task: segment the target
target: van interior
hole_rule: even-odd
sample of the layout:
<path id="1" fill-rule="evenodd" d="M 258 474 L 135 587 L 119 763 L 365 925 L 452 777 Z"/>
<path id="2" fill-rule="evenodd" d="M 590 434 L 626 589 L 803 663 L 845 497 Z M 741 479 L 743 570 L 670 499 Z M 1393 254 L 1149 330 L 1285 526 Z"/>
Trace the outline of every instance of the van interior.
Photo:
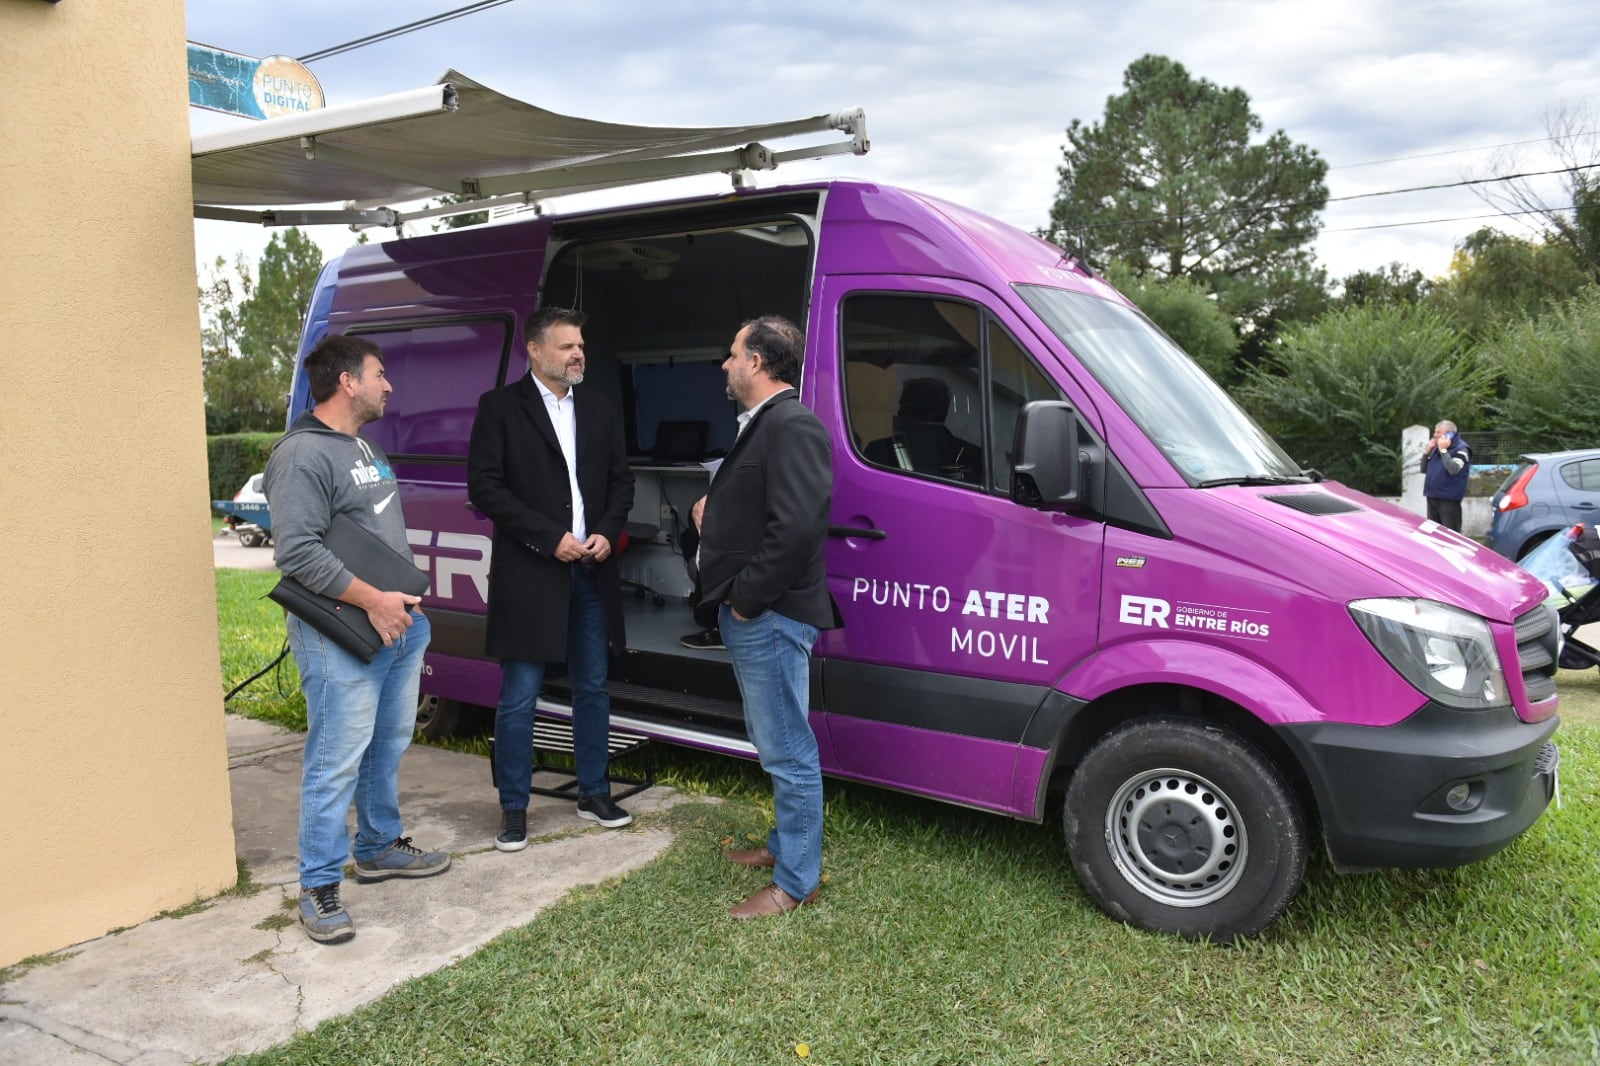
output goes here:
<path id="1" fill-rule="evenodd" d="M 682 639 L 707 629 L 694 618 L 695 575 L 690 507 L 706 491 L 715 465 L 735 441 L 737 407 L 726 395 L 722 365 L 739 324 L 761 314 L 777 314 L 804 324 L 813 256 L 812 221 L 819 208 L 814 194 L 723 205 L 692 213 L 672 211 L 669 225 L 647 213 L 597 223 L 578 221 L 555 226 L 540 303 L 578 308 L 589 316 L 584 329 L 588 360 L 585 383 L 609 394 L 623 411 L 627 450 L 635 477 L 635 500 L 618 560 L 624 579 L 629 651 L 611 673 L 611 687 L 617 712 L 649 708 L 651 718 L 676 717 L 695 728 L 744 733 L 738 692 L 726 651 L 684 646 Z M 566 696 L 560 676 L 546 682 L 557 696 Z"/>

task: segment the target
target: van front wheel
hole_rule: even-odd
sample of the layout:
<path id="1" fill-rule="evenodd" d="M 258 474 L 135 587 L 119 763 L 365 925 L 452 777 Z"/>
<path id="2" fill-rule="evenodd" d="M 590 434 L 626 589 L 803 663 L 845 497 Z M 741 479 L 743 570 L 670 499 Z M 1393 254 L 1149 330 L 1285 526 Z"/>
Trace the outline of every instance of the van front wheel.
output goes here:
<path id="1" fill-rule="evenodd" d="M 1130 722 L 1097 741 L 1075 770 L 1065 799 L 1064 828 L 1075 871 L 1088 893 L 1108 914 L 1137 927 L 1223 943 L 1258 934 L 1286 908 L 1301 884 L 1306 862 L 1306 821 L 1294 794 L 1273 762 L 1252 743 L 1226 730 L 1181 718 L 1161 717 Z"/>

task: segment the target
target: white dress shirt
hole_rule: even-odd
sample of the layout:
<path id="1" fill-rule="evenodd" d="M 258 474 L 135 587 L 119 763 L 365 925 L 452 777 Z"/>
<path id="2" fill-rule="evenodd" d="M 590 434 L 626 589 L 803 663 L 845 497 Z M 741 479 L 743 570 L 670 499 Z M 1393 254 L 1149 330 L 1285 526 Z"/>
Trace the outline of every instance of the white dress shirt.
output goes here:
<path id="1" fill-rule="evenodd" d="M 577 478 L 576 429 L 573 388 L 569 387 L 565 397 L 558 397 L 535 375 L 530 370 L 530 376 L 538 387 L 554 427 L 558 442 L 567 465 L 572 502 L 572 534 L 581 544 L 587 540 L 583 498 Z"/>

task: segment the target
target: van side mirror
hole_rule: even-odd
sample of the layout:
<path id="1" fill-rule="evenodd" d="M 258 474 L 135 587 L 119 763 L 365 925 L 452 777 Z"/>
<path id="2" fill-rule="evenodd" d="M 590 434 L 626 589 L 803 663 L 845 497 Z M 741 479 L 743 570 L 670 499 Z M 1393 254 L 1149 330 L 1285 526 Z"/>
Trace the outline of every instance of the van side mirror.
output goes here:
<path id="1" fill-rule="evenodd" d="M 1078 441 L 1078 423 L 1075 410 L 1071 405 L 1057 401 L 1036 401 L 1023 405 L 1014 432 L 1011 495 L 1013 502 L 1036 509 L 1067 512 L 1080 510 L 1086 505 L 1083 496 L 1082 458 Z"/>

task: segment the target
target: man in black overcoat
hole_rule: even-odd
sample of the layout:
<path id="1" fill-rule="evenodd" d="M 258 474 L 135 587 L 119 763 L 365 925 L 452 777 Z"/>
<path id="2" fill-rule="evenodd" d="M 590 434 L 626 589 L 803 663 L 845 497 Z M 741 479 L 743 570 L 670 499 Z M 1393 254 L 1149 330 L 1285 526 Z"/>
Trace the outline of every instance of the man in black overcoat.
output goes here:
<path id="1" fill-rule="evenodd" d="M 532 718 L 547 662 L 566 661 L 573 688 L 573 730 L 580 817 L 614 828 L 630 823 L 632 817 L 611 799 L 607 773 L 610 706 L 606 686 L 609 657 L 625 648 L 620 579 L 614 553 L 633 501 L 634 479 L 627 465 L 623 427 L 615 405 L 593 388 L 579 389 L 586 367 L 582 312 L 543 306 L 528 316 L 524 329 L 531 373 L 481 397 L 469 440 L 468 491 L 471 504 L 494 522 L 485 652 L 502 661 L 502 685 L 496 714 L 494 760 L 502 817 L 497 849 L 519 851 L 527 845 L 526 814 L 532 782 Z"/>

